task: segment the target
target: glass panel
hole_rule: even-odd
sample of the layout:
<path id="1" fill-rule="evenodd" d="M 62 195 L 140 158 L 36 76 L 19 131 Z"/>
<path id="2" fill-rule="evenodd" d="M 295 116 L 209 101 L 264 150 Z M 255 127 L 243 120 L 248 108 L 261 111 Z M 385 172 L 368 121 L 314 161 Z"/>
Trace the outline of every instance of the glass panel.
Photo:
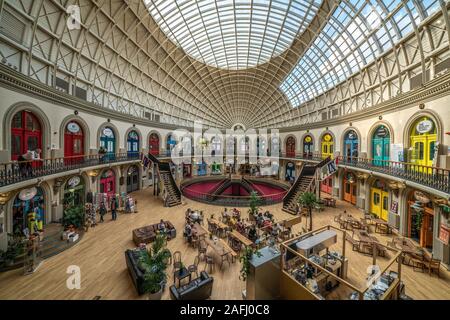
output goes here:
<path id="1" fill-rule="evenodd" d="M 12 128 L 22 129 L 22 112 L 19 112 L 15 114 L 12 120 Z"/>
<path id="2" fill-rule="evenodd" d="M 388 197 L 384 196 L 386 197 L 383 197 L 383 210 L 388 210 Z"/>
<path id="3" fill-rule="evenodd" d="M 27 139 L 27 149 L 30 150 L 36 150 L 38 147 L 38 138 L 34 136 L 29 136 Z"/>
<path id="4" fill-rule="evenodd" d="M 16 135 L 12 135 L 12 144 L 11 142 L 12 150 L 12 155 L 20 156 L 22 153 L 22 140 L 20 136 Z"/>
<path id="5" fill-rule="evenodd" d="M 429 144 L 429 160 L 432 161 L 434 160 L 435 148 L 435 141 L 431 141 Z"/>

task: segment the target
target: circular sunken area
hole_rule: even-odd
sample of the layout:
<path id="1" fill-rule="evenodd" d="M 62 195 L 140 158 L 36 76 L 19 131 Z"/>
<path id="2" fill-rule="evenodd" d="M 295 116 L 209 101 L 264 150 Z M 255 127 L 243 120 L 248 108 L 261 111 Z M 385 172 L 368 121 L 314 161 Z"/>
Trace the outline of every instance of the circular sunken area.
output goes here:
<path id="1" fill-rule="evenodd" d="M 231 179 L 223 177 L 206 177 L 202 178 L 196 178 L 183 183 L 181 187 L 182 194 L 189 199 L 205 203 L 222 206 L 245 207 L 249 206 L 251 198 L 251 194 L 253 191 L 257 193 L 260 199 L 259 206 L 270 205 L 282 202 L 283 198 L 286 194 L 288 190 L 288 186 L 274 181 L 259 179 L 242 178 L 240 179 Z"/>

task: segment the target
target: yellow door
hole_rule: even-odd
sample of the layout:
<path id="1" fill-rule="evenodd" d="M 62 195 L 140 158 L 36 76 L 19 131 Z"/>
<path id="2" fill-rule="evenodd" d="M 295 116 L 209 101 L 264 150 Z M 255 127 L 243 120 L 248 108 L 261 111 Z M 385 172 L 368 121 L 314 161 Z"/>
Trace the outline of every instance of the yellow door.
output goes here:
<path id="1" fill-rule="evenodd" d="M 388 192 L 382 191 L 381 195 L 382 199 L 381 206 L 381 219 L 388 221 L 388 212 L 389 194 L 387 193 Z"/>
<path id="2" fill-rule="evenodd" d="M 434 154 L 434 150 L 437 139 L 437 137 L 434 133 L 430 135 L 417 135 L 411 137 L 411 143 L 412 149 L 411 162 L 419 166 L 429 166 L 429 167 L 433 166 Z M 418 167 L 414 169 L 421 172 L 425 169 L 421 167 Z"/>
<path id="3" fill-rule="evenodd" d="M 377 216 L 377 217 L 381 217 L 381 200 L 382 192 L 381 190 L 376 188 L 372 188 L 371 191 L 371 205 L 370 209 L 371 213 Z"/>
<path id="4" fill-rule="evenodd" d="M 328 134 L 327 134 L 323 137 L 322 142 L 322 157 L 324 158 L 329 157 L 327 156 L 333 157 L 334 151 L 334 142 L 332 136 Z"/>

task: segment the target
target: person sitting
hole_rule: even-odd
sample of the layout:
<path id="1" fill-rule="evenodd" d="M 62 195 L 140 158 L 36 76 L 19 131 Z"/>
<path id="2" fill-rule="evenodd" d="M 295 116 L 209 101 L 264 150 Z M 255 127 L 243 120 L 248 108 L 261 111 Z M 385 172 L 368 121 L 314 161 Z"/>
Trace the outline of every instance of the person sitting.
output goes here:
<path id="1" fill-rule="evenodd" d="M 193 233 L 192 229 L 192 225 L 188 223 L 185 227 L 184 234 L 188 243 L 191 243 L 192 237 L 192 233 Z"/>
<path id="2" fill-rule="evenodd" d="M 255 226 L 251 226 L 248 233 L 248 237 L 251 241 L 255 242 L 257 239 L 257 234 Z"/>
<path id="3" fill-rule="evenodd" d="M 163 234 L 165 234 L 167 230 L 166 229 L 166 225 L 163 220 L 164 219 L 161 219 L 159 224 L 157 226 L 158 231 Z"/>
<path id="4" fill-rule="evenodd" d="M 242 234 L 245 233 L 245 228 L 243 223 L 239 217 L 237 220 L 236 226 L 236 230 L 240 233 Z"/>

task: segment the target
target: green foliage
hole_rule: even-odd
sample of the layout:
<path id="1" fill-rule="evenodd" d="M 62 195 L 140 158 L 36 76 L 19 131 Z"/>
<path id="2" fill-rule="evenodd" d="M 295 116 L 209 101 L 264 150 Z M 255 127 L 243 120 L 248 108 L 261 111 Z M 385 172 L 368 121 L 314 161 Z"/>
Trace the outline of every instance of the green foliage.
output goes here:
<path id="1" fill-rule="evenodd" d="M 83 225 L 84 221 L 84 213 L 85 215 L 84 208 L 81 206 L 70 206 L 64 210 L 63 219 L 63 223 L 64 227 L 68 227 L 71 225 L 76 226 L 74 227 L 79 228 Z"/>
<path id="2" fill-rule="evenodd" d="M 261 201 L 261 199 L 257 193 L 258 192 L 252 191 L 250 195 L 250 200 L 249 207 L 250 205 L 249 213 L 254 214 L 256 214 L 258 211 L 258 206 L 260 205 Z"/>
<path id="3" fill-rule="evenodd" d="M 249 276 L 250 270 L 250 262 L 254 254 L 257 257 L 261 257 L 262 255 L 259 251 L 250 247 L 246 247 L 243 252 L 243 253 L 239 259 L 242 265 L 240 272 L 240 276 L 239 276 L 242 281 L 246 281 L 248 274 Z"/>
<path id="4" fill-rule="evenodd" d="M 319 202 L 314 192 L 306 192 L 302 194 L 301 194 L 298 200 L 299 205 L 308 209 L 310 223 L 309 230 L 310 232 L 312 229 L 312 209 L 319 205 Z"/>
<path id="5" fill-rule="evenodd" d="M 166 235 L 158 234 L 155 239 L 150 250 L 141 252 L 141 255 L 139 260 L 140 264 L 145 271 L 143 289 L 144 287 L 145 292 L 153 294 L 158 292 L 161 288 L 162 283 L 164 283 L 167 279 L 166 270 L 168 266 L 168 262 L 171 255 L 170 251 L 166 247 Z"/>
<path id="6" fill-rule="evenodd" d="M 17 233 L 15 234 L 8 234 L 9 239 L 8 240 L 8 246 L 6 251 L 0 251 L 0 267 L 3 267 L 4 264 L 9 261 L 10 262 L 14 262 L 17 257 L 23 254 L 24 254 L 26 245 L 24 236 L 21 234 Z"/>
<path id="7" fill-rule="evenodd" d="M 416 210 L 414 225 L 415 228 L 417 232 L 420 232 L 422 226 L 423 218 L 423 210 Z"/>

